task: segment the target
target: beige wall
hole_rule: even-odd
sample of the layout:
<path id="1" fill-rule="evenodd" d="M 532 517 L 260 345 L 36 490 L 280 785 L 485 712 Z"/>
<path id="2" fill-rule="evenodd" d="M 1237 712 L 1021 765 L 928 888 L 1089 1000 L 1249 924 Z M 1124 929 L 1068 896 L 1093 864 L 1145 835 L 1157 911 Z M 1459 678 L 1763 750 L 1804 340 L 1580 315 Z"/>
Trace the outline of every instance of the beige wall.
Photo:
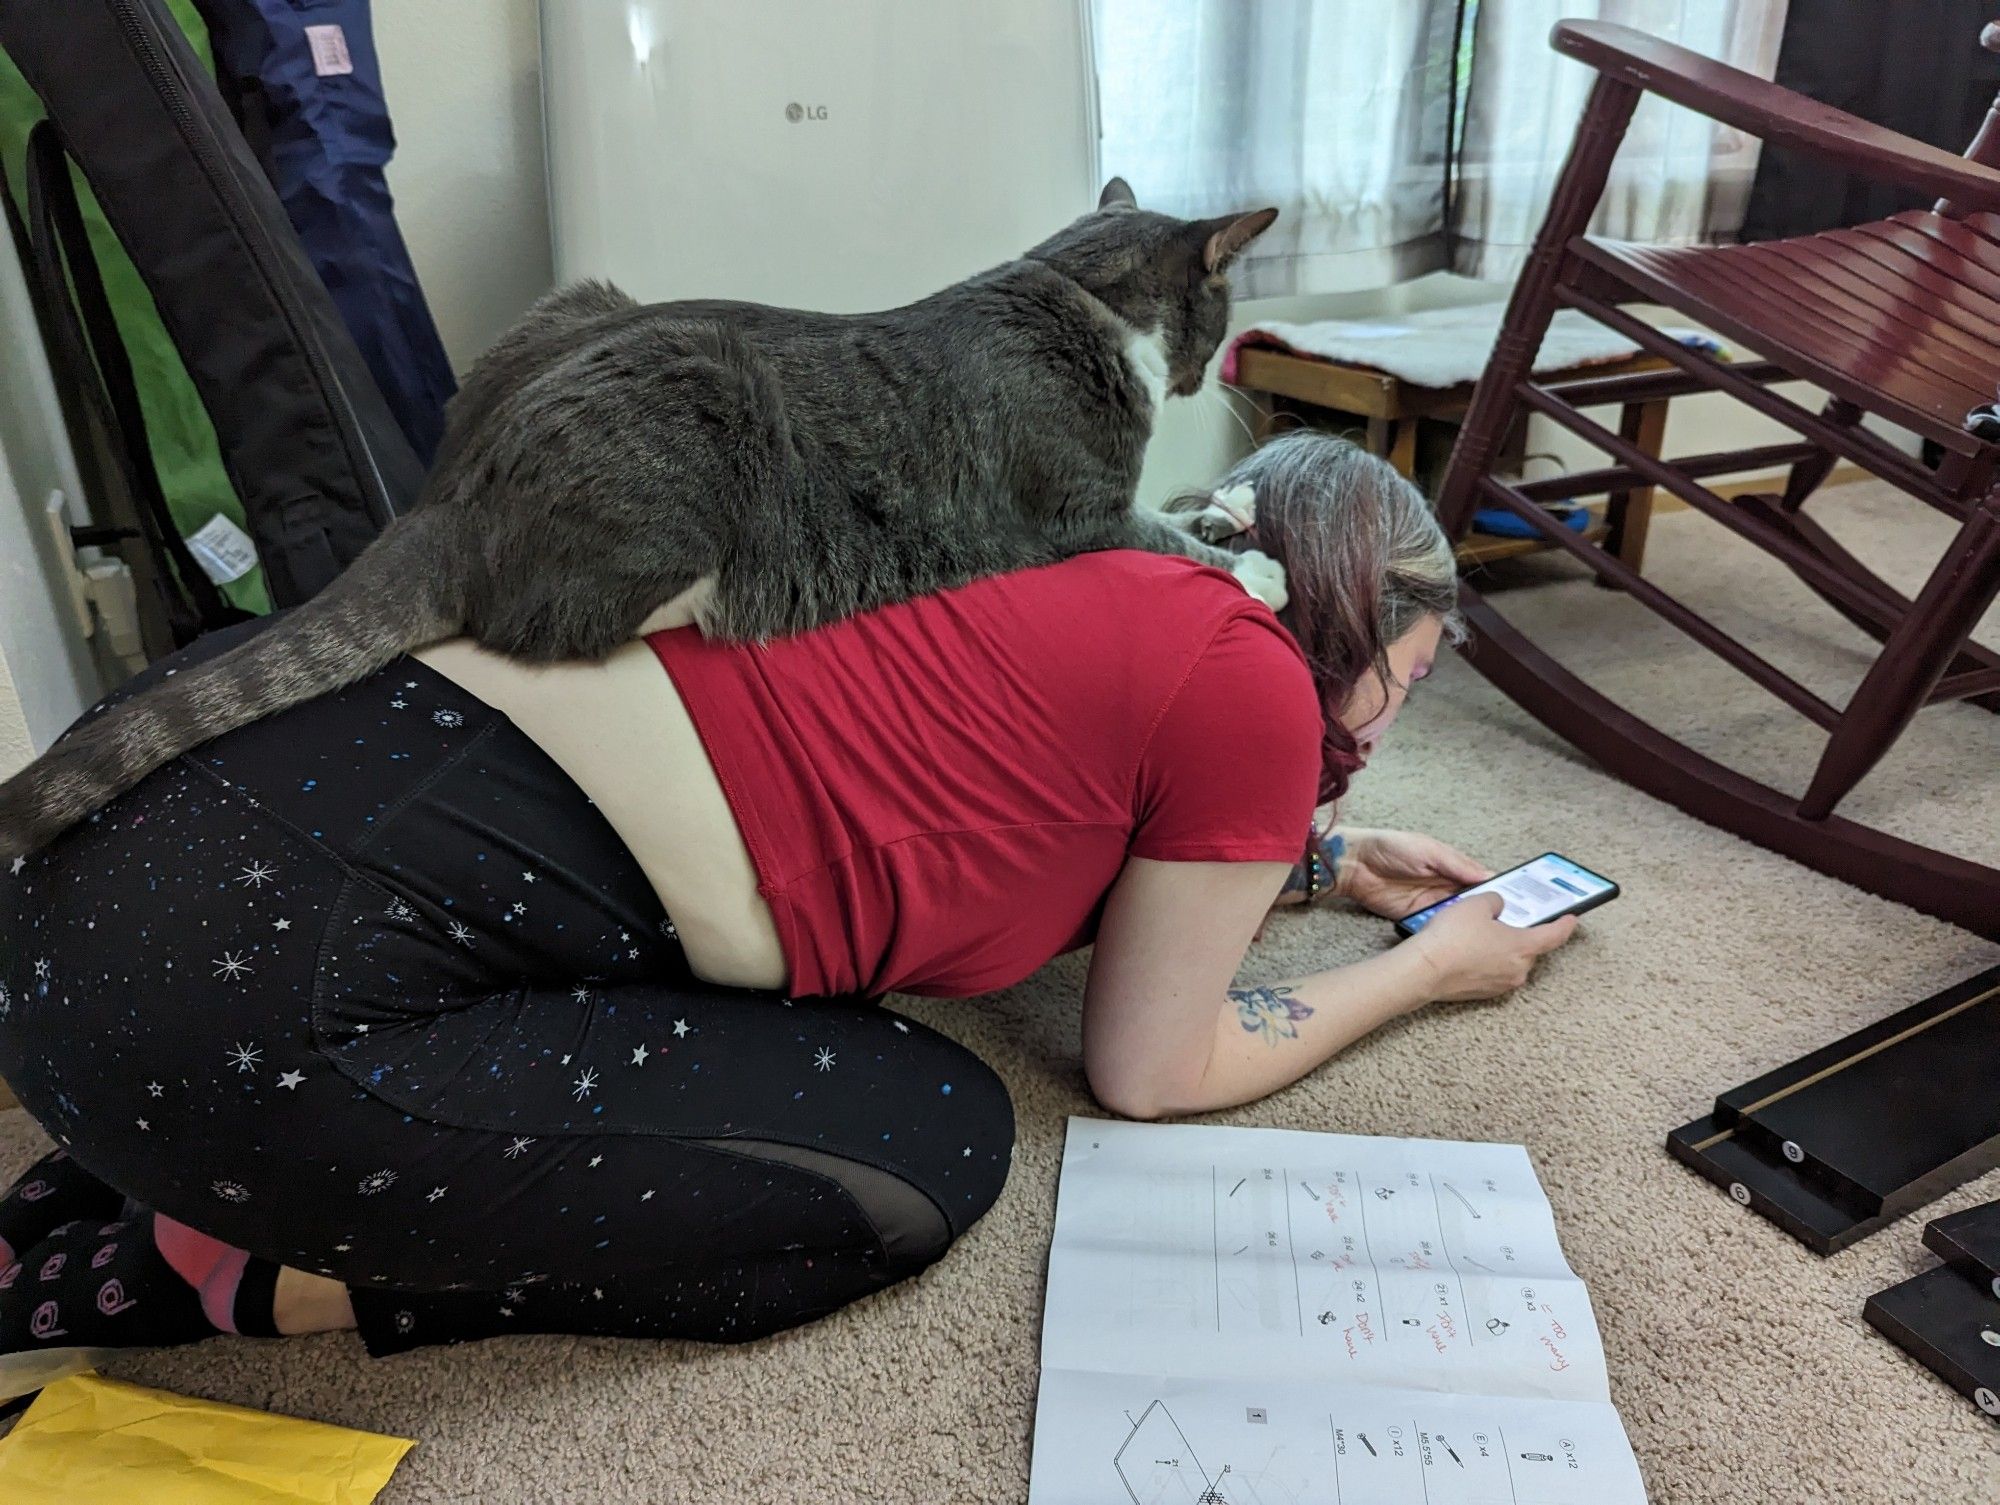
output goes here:
<path id="1" fill-rule="evenodd" d="M 35 756 L 36 750 L 30 737 L 18 690 L 5 659 L 0 657 L 0 778 L 4 778 L 27 763 Z M 0 601 L 0 609 L 4 609 L 6 603 Z"/>
<path id="2" fill-rule="evenodd" d="M 373 17 L 387 100 L 399 145 L 388 172 L 397 216 L 448 353 L 461 370 L 552 283 L 541 125 L 537 0 L 374 0 Z"/>
<path id="3" fill-rule="evenodd" d="M 0 778 L 32 758 L 101 693 L 102 683 L 90 646 L 83 636 L 61 576 L 58 549 L 43 514 L 52 491 L 72 499 L 72 518 L 86 522 L 73 460 L 59 422 L 54 391 L 12 239 L 0 234 Z"/>

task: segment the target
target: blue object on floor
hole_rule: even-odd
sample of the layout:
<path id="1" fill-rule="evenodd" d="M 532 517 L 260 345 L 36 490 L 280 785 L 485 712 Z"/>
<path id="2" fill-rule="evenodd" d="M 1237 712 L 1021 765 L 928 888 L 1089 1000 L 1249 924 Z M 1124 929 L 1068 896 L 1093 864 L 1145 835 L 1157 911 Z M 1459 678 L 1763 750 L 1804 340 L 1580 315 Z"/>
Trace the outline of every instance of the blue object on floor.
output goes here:
<path id="1" fill-rule="evenodd" d="M 1504 507 L 1481 508 L 1474 516 L 1474 531 L 1492 536 L 1526 539 L 1540 537 L 1539 533 L 1526 521 Z M 1576 531 L 1582 531 L 1590 525 L 1590 515 L 1586 507 L 1545 509 L 1553 519 Z"/>

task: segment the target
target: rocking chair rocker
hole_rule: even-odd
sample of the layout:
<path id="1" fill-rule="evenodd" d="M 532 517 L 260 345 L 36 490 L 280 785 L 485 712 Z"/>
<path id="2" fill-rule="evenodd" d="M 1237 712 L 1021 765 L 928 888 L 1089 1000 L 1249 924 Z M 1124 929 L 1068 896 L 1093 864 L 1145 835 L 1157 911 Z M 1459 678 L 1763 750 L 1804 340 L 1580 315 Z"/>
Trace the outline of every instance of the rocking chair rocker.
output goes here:
<path id="1" fill-rule="evenodd" d="M 1472 665 L 1531 714 L 1623 780 L 1700 818 L 1865 889 L 2000 940 L 2000 871 L 1860 825 L 1833 812 L 1925 705 L 1961 699 L 2000 712 L 2000 656 L 1967 640 L 2000 588 L 2000 417 L 1992 406 L 2000 373 L 2000 170 L 2000 102 L 1960 159 L 1684 49 L 1610 23 L 1568 22 L 1555 26 L 1551 45 L 1599 72 L 1552 202 L 1510 303 L 1492 361 L 1478 385 L 1437 498 L 1439 517 L 1456 543 L 1481 505 L 1501 505 L 1830 734 L 1804 797 L 1790 796 L 1691 749 L 1597 693 L 1514 628 L 1469 584 L 1462 587 Z M 1754 245 L 1670 250 L 1608 241 L 1584 234 L 1641 93 L 1652 92 L 1758 137 L 1939 196 L 1936 207 L 1849 229 Z M 1773 556 L 1883 648 L 1844 708 L 1833 705 L 1604 550 L 1551 519 L 1539 504 L 1657 485 Z M 1808 499 L 1844 458 L 1959 522 L 1954 539 L 1913 600 L 1901 595 L 1803 513 Z M 1797 443 L 1658 461 L 1579 410 L 1710 390 L 1722 391 L 1801 435 Z M 1530 365 L 1554 311 L 1578 308 L 1677 369 L 1540 388 Z M 1503 437 L 1523 409 L 1549 417 L 1612 457 L 1613 467 L 1520 485 L 1492 474 Z M 1668 305 L 1758 353 L 1762 360 L 1732 365 L 1684 347 L 1621 309 L 1631 301 Z M 1701 477 L 1786 466 L 1783 492 L 1728 501 L 1701 484 Z M 1914 431 L 1943 449 L 1944 462 L 1932 472 L 1861 426 L 1870 413 Z M 1771 382 L 1807 379 L 1832 395 L 1818 415 L 1766 389 Z M 2000 23 L 1980 39 L 2000 51 Z"/>

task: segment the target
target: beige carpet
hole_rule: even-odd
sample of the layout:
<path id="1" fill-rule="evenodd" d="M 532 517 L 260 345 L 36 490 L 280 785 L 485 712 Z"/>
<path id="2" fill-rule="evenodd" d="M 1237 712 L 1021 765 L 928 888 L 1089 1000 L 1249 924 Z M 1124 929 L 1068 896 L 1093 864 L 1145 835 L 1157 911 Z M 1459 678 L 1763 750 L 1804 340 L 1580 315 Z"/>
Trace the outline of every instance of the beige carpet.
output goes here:
<path id="1" fill-rule="evenodd" d="M 1541 1171 L 1573 1263 L 1591 1287 L 1608 1348 L 1613 1389 L 1655 1500 L 1663 1505 L 2000 1500 L 2000 1432 L 1860 1321 L 1867 1294 L 1926 1265 L 1916 1220 L 1890 1227 L 1832 1260 L 1819 1259 L 1668 1159 L 1661 1139 L 1724 1088 L 2000 959 L 2000 948 L 1822 878 L 1641 798 L 1594 771 L 1454 662 L 1426 686 L 1350 803 L 1354 821 L 1427 827 L 1501 865 L 1554 846 L 1619 878 L 1627 893 L 1512 1001 L 1435 1009 L 1367 1040 L 1296 1088 L 1223 1119 L 1288 1127 L 1525 1142 Z M 745 1350 L 529 1339 L 370 1364 L 348 1336 L 285 1343 L 223 1342 L 121 1362 L 117 1373 L 149 1384 L 414 1436 L 420 1442 L 383 1498 L 398 1505 L 446 1501 L 1018 1501 L 1025 1492 L 1044 1268 L 1065 1114 L 1091 1111 L 1076 1062 L 1080 961 L 1070 959 L 1009 994 L 973 1003 L 910 1006 L 993 1061 L 1016 1095 L 1021 1138 L 1010 1188 L 989 1218 L 929 1276 L 810 1328 Z M 1608 688 L 1631 685 L 1635 705 L 1716 745 L 1757 746 L 1760 760 L 1797 788 L 1816 739 L 1791 735 L 1789 714 L 1559 562 L 1519 567 L 1504 606 L 1537 634 L 1560 634 Z M 1679 513 L 1657 524 L 1653 576 L 1755 633 L 1774 657 L 1837 694 L 1862 662 L 1859 639 L 1782 574 Z M 2000 718 L 1954 707 L 1929 713 L 1848 812 L 2000 863 Z M 1362 956 L 1388 939 L 1380 921 L 1327 914 L 1275 923 L 1246 975 L 1276 978 Z M 1827 498 L 1847 539 L 1920 572 L 1940 529 L 1870 486 Z M 40 1142 L 16 1111 L 0 1121 L 0 1168 L 18 1167 Z M 2000 1195 L 1996 1174 L 1937 1204 L 1939 1212 Z"/>

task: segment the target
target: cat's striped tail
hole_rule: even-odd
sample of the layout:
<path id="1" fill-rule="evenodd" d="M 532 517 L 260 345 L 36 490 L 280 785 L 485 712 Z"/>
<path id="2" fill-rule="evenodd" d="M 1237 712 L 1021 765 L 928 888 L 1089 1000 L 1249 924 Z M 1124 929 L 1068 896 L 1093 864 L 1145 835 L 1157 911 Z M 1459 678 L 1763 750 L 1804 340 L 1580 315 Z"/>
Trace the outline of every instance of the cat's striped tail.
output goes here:
<path id="1" fill-rule="evenodd" d="M 0 863 L 34 851 L 174 758 L 226 732 L 352 683 L 393 661 L 399 654 L 451 635 L 462 627 L 461 593 L 454 580 L 463 552 L 451 546 L 450 514 L 420 509 L 398 520 L 319 595 L 270 628 L 227 653 L 167 677 L 143 692 L 78 723 L 45 754 L 0 786 Z"/>

